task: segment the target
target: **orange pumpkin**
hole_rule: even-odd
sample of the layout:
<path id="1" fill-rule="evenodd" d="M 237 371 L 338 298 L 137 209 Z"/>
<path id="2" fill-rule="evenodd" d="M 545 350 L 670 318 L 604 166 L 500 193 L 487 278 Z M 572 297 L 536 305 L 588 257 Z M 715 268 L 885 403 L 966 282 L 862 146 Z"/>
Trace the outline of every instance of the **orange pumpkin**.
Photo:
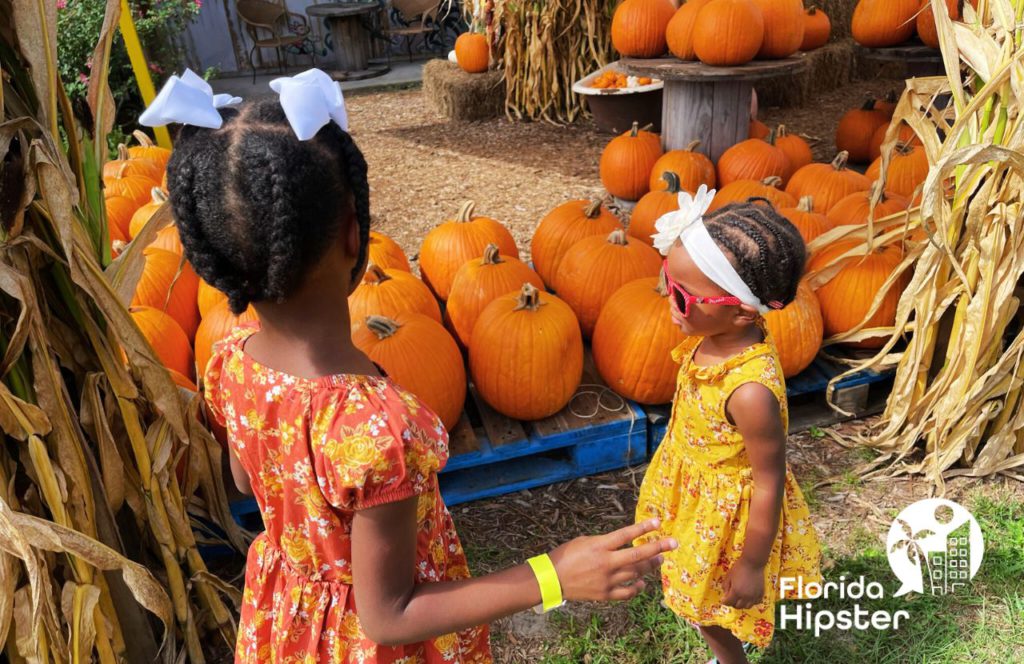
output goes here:
<path id="1" fill-rule="evenodd" d="M 814 211 L 813 197 L 807 196 L 801 199 L 796 207 L 784 208 L 779 209 L 779 212 L 793 223 L 803 237 L 805 244 L 809 244 L 818 237 L 834 227 L 825 215 Z"/>
<path id="2" fill-rule="evenodd" d="M 151 200 L 147 203 L 139 207 L 132 216 L 128 233 L 130 238 L 134 239 L 142 230 L 148 222 L 151 217 L 169 200 L 162 190 L 157 187 L 151 187 L 150 191 L 151 195 Z"/>
<path id="3" fill-rule="evenodd" d="M 482 257 L 488 244 L 496 244 L 502 254 L 518 258 L 519 253 L 512 235 L 501 223 L 491 218 L 474 215 L 474 202 L 467 202 L 461 207 L 457 216 L 432 229 L 425 238 L 420 253 L 420 266 L 423 280 L 441 300 L 447 299 L 455 274 L 467 261 Z"/>
<path id="4" fill-rule="evenodd" d="M 129 199 L 138 207 L 143 205 L 150 201 L 152 189 L 158 186 L 158 181 L 139 175 L 133 175 L 127 174 L 128 163 L 123 163 L 118 173 L 114 177 L 104 179 L 104 197 L 121 196 Z"/>
<path id="5" fill-rule="evenodd" d="M 351 325 L 353 329 L 363 324 L 367 317 L 375 315 L 393 318 L 405 312 L 422 314 L 440 323 L 442 319 L 439 305 L 431 291 L 420 279 L 408 272 L 396 269 L 387 270 L 370 263 L 361 283 L 348 298 Z"/>
<path id="6" fill-rule="evenodd" d="M 198 295 L 197 300 L 199 312 L 201 317 L 205 317 L 211 309 L 222 302 L 228 302 L 228 296 L 200 278 L 198 289 Z"/>
<path id="7" fill-rule="evenodd" d="M 500 255 L 496 245 L 489 245 L 482 259 L 469 261 L 457 272 L 447 304 L 446 315 L 457 339 L 463 347 L 469 347 L 474 326 L 481 313 L 492 301 L 505 294 L 519 290 L 524 283 L 529 283 L 539 289 L 544 289 L 544 283 L 539 275 L 527 265 L 518 259 Z"/>
<path id="8" fill-rule="evenodd" d="M 878 128 L 872 138 L 870 149 L 870 154 L 872 161 L 878 159 L 881 155 L 881 150 L 890 125 L 886 124 Z M 922 141 L 911 127 L 905 123 L 901 122 L 897 134 L 897 142 L 912 145 L 922 145 Z"/>
<path id="9" fill-rule="evenodd" d="M 716 66 L 735 66 L 748 63 L 760 52 L 765 35 L 765 22 L 762 10 L 751 0 L 711 0 L 698 14 L 693 36 L 693 46 L 698 59 L 705 64 Z"/>
<path id="10" fill-rule="evenodd" d="M 652 58 L 664 54 L 667 49 L 666 34 L 668 26 L 675 12 L 675 5 L 669 0 L 624 0 L 616 9 L 613 15 L 611 27 L 612 44 L 616 51 L 627 57 Z"/>
<path id="11" fill-rule="evenodd" d="M 785 189 L 796 200 L 807 196 L 813 196 L 814 210 L 826 214 L 837 202 L 853 193 L 860 191 L 867 191 L 871 185 L 870 180 L 863 175 L 847 168 L 848 153 L 840 152 L 830 164 L 812 163 L 796 171 Z"/>
<path id="12" fill-rule="evenodd" d="M 108 223 L 107 227 L 110 244 L 111 255 L 114 259 L 121 253 L 129 241 L 129 238 L 122 234 L 120 229 L 117 225 Z"/>
<path id="13" fill-rule="evenodd" d="M 540 222 L 532 238 L 531 254 L 535 270 L 549 287 L 553 287 L 555 278 L 558 273 L 565 254 L 575 243 L 591 235 L 605 237 L 614 230 L 621 229 L 622 225 L 617 218 L 602 205 L 600 200 L 589 201 L 575 200 L 560 205 L 547 214 Z"/>
<path id="14" fill-rule="evenodd" d="M 132 317 L 142 334 L 147 340 L 159 359 L 166 367 L 187 377 L 193 374 L 193 357 L 188 337 L 175 320 L 160 310 L 145 306 L 131 306 L 130 311 Z"/>
<path id="15" fill-rule="evenodd" d="M 764 35 L 762 44 L 757 57 L 763 59 L 781 59 L 789 57 L 798 51 L 804 36 L 804 10 L 802 0 L 754 0 L 762 12 L 764 24 Z"/>
<path id="16" fill-rule="evenodd" d="M 732 146 L 723 153 L 718 162 L 718 184 L 723 187 L 738 180 L 762 180 L 769 177 L 780 177 L 784 186 L 793 172 L 789 159 L 785 152 L 775 144 L 775 135 L 773 131 L 766 140 L 749 139 Z"/>
<path id="17" fill-rule="evenodd" d="M 676 176 L 680 190 L 695 193 L 702 184 L 712 188 L 716 187 L 717 179 L 714 163 L 704 154 L 697 151 L 701 141 L 693 141 L 684 149 L 665 152 L 655 163 L 650 173 L 649 186 L 650 191 L 664 190 L 668 184 L 664 177 L 665 173 L 670 172 Z"/>
<path id="18" fill-rule="evenodd" d="M 689 0 L 680 6 L 669 22 L 666 31 L 666 36 L 668 49 L 675 57 L 685 61 L 692 61 L 697 60 L 693 45 L 693 34 L 698 13 L 710 0 Z"/>
<path id="19" fill-rule="evenodd" d="M 134 201 L 123 196 L 107 196 L 104 201 L 108 226 L 117 228 L 117 237 L 122 238 L 126 241 L 130 238 L 130 227 L 131 219 L 134 213 L 138 208 Z"/>
<path id="20" fill-rule="evenodd" d="M 874 100 L 869 100 L 859 109 L 850 110 L 841 118 L 836 135 L 837 150 L 848 152 L 850 161 L 864 163 L 870 161 L 871 151 L 871 140 L 878 128 L 889 124 L 889 116 L 885 111 L 876 109 Z"/>
<path id="21" fill-rule="evenodd" d="M 178 372 L 172 369 L 167 369 L 174 383 L 179 387 L 187 390 L 191 392 L 197 392 L 198 390 L 195 382 Z M 181 474 L 179 473 L 179 479 Z"/>
<path id="22" fill-rule="evenodd" d="M 903 212 L 909 207 L 910 202 L 907 198 L 888 191 L 884 192 L 873 212 L 871 208 L 871 200 L 880 183 L 876 182 L 869 191 L 854 193 L 838 202 L 827 214 L 828 219 L 834 226 L 857 225 L 863 225 L 868 223 L 869 219 L 879 220 L 889 216 Z"/>
<path id="23" fill-rule="evenodd" d="M 913 197 L 917 188 L 924 183 L 928 175 L 930 166 L 924 147 L 900 143 L 895 146 L 886 173 L 886 189 L 894 193 L 908 198 Z M 881 156 L 866 170 L 866 175 L 869 179 L 876 180 L 880 178 L 882 158 Z"/>
<path id="24" fill-rule="evenodd" d="M 584 335 L 588 337 L 592 334 L 602 308 L 607 301 L 621 286 L 635 279 L 658 275 L 662 262 L 660 256 L 652 247 L 635 238 L 630 237 L 622 230 L 616 230 L 607 237 L 593 236 L 580 240 L 566 253 L 559 272 L 555 277 L 555 290 L 577 315 Z"/>
<path id="25" fill-rule="evenodd" d="M 103 180 L 111 180 L 131 175 L 137 176 L 159 182 L 163 174 L 163 168 L 158 162 L 145 158 L 131 158 L 127 147 L 121 143 L 118 147 L 118 158 L 105 163 L 103 167 Z"/>
<path id="26" fill-rule="evenodd" d="M 917 33 L 920 38 L 926 45 L 936 49 L 940 47 L 935 16 L 933 12 L 930 0 L 924 0 L 922 4 L 916 20 L 916 27 Z M 956 21 L 960 19 L 960 0 L 946 0 L 947 12 L 950 19 Z"/>
<path id="27" fill-rule="evenodd" d="M 800 47 L 801 51 L 811 51 L 825 46 L 828 42 L 831 36 L 831 23 L 827 14 L 823 11 L 815 7 L 807 8 L 804 18 L 804 37 Z"/>
<path id="28" fill-rule="evenodd" d="M 200 375 L 205 376 L 207 366 L 212 355 L 215 344 L 229 336 L 235 328 L 259 321 L 254 309 L 250 306 L 242 314 L 237 316 L 232 313 L 226 300 L 215 305 L 205 314 L 196 332 L 194 345 L 196 362 Z"/>
<path id="29" fill-rule="evenodd" d="M 136 130 L 132 133 L 140 145 L 128 147 L 129 156 L 134 159 L 137 158 L 145 158 L 155 161 L 160 167 L 164 171 L 171 156 L 171 150 L 161 147 L 155 145 L 148 135 L 140 130 Z"/>
<path id="30" fill-rule="evenodd" d="M 602 153 L 599 169 L 601 182 L 610 194 L 624 200 L 636 201 L 649 190 L 649 177 L 654 166 L 663 153 L 658 135 L 640 128 L 638 123 L 634 122 L 631 130 L 611 140 Z"/>
<path id="31" fill-rule="evenodd" d="M 416 396 L 436 414 L 447 429 L 452 429 L 458 422 L 463 410 L 467 389 L 466 374 L 461 352 L 451 336 L 439 322 L 421 314 L 406 312 L 393 317 L 371 316 L 353 332 L 353 343 L 386 372 L 395 383 Z"/>
<path id="32" fill-rule="evenodd" d="M 399 245 L 389 237 L 381 233 L 371 231 L 369 237 L 368 261 L 384 269 L 399 269 L 407 272 L 411 272 L 409 262 L 405 254 Z"/>
<path id="33" fill-rule="evenodd" d="M 629 235 L 640 240 L 653 247 L 653 235 L 656 231 L 655 227 L 657 220 L 667 213 L 678 209 L 678 195 L 681 190 L 679 180 L 675 173 L 667 170 L 663 177 L 669 188 L 660 190 L 653 190 L 644 195 L 636 205 L 631 215 L 628 230 Z"/>
<path id="34" fill-rule="evenodd" d="M 783 309 L 769 312 L 765 317 L 765 322 L 771 337 L 775 344 L 785 377 L 790 378 L 800 373 L 814 361 L 821 347 L 824 327 L 821 306 L 815 293 L 806 281 L 802 281 L 798 288 L 796 299 Z"/>
<path id="35" fill-rule="evenodd" d="M 806 141 L 801 137 L 795 134 L 789 134 L 785 125 L 781 125 L 777 128 L 775 143 L 786 155 L 789 160 L 791 169 L 794 172 L 798 169 L 813 162 L 813 155 L 810 147 Z"/>
<path id="36" fill-rule="evenodd" d="M 603 309 L 596 325 L 592 342 L 593 357 L 598 372 L 610 388 L 626 398 L 645 405 L 665 404 L 671 401 L 675 390 L 678 367 L 671 359 L 671 351 L 686 339 L 680 328 L 673 322 L 668 301 L 668 291 L 662 278 L 650 277 L 629 282 L 614 293 Z"/>
<path id="37" fill-rule="evenodd" d="M 765 139 L 770 135 L 771 131 L 769 127 L 764 123 L 756 119 L 752 119 L 749 124 L 748 129 L 748 137 L 752 139 Z"/>
<path id="38" fill-rule="evenodd" d="M 194 336 L 199 322 L 199 313 L 197 301 L 199 280 L 192 268 L 181 256 L 163 250 L 155 249 L 145 253 L 145 264 L 134 294 L 132 305 L 153 307 L 170 315 L 181 327 L 190 339 Z"/>
<path id="39" fill-rule="evenodd" d="M 738 180 L 717 191 L 708 212 L 713 212 L 731 203 L 741 203 L 753 198 L 765 198 L 777 209 L 797 206 L 797 200 L 781 189 L 781 178 L 775 177 L 769 177 L 761 181 L 751 180 Z"/>
<path id="40" fill-rule="evenodd" d="M 919 8 L 919 0 L 859 0 L 852 17 L 851 32 L 855 41 L 865 47 L 874 48 L 893 46 L 906 42 L 913 36 L 915 29 L 915 18 Z"/>
<path id="41" fill-rule="evenodd" d="M 162 250 L 171 252 L 179 256 L 183 256 L 184 250 L 177 227 L 172 224 L 158 231 L 155 240 L 143 251 L 148 252 L 152 250 Z"/>
<path id="42" fill-rule="evenodd" d="M 485 308 L 474 327 L 469 355 L 469 366 L 474 384 L 485 402 L 497 411 L 511 418 L 530 421 L 542 419 L 558 412 L 569 402 L 579 386 L 583 369 L 583 344 L 578 321 L 571 308 L 556 296 L 541 291 L 530 284 L 525 284 L 520 291 L 499 297 Z"/>
<path id="43" fill-rule="evenodd" d="M 482 73 L 488 70 L 490 62 L 490 49 L 485 35 L 477 33 L 467 33 L 460 34 L 456 40 L 454 48 L 456 56 L 456 62 L 463 71 L 470 73 Z"/>

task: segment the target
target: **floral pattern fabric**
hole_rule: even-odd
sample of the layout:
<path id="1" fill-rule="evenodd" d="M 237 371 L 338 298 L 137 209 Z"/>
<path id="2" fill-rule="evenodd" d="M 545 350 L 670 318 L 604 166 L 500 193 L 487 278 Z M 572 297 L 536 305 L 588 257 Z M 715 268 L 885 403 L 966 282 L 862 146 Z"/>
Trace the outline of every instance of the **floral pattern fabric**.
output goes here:
<path id="1" fill-rule="evenodd" d="M 312 380 L 294 377 L 258 364 L 244 353 L 244 341 L 258 329 L 257 325 L 237 330 L 217 348 L 206 373 L 206 397 L 215 419 L 227 429 L 229 445 L 247 473 L 266 528 L 249 548 L 235 662 L 239 664 L 341 664 L 482 664 L 492 662 L 486 626 L 409 645 L 388 648 L 368 640 L 360 625 L 352 593 L 351 536 L 353 516 L 358 510 L 417 497 L 417 584 L 469 578 L 468 566 L 451 517 L 440 496 L 436 475 L 447 461 L 447 434 L 439 419 L 416 398 L 386 378 L 345 374 Z"/>
<path id="2" fill-rule="evenodd" d="M 752 469 L 742 437 L 726 416 L 726 405 L 731 394 L 744 383 L 759 383 L 772 391 L 782 407 L 782 420 L 788 428 L 788 412 L 783 374 L 772 341 L 765 330 L 766 339 L 722 363 L 704 368 L 694 363 L 694 355 L 703 338 L 689 338 L 673 352 L 673 359 L 681 364 L 669 429 L 644 478 L 636 512 L 637 522 L 656 517 L 662 521 L 661 535 L 675 537 L 682 546 L 666 555 L 661 569 L 665 604 L 677 614 L 697 625 L 724 627 L 742 641 L 766 648 L 773 636 L 775 602 L 780 596 L 780 579 L 802 577 L 805 583 L 820 582 L 820 550 L 806 503 L 792 473 L 787 469 L 780 528 L 765 571 L 765 599 L 746 611 L 723 605 L 725 577 L 742 554 L 753 489 Z"/>

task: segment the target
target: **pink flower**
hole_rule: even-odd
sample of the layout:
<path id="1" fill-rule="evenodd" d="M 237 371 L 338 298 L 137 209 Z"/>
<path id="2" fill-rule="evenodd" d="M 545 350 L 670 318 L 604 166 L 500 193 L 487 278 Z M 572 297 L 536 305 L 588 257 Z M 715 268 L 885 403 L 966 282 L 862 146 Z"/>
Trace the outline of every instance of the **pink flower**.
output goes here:
<path id="1" fill-rule="evenodd" d="M 62 10 L 66 8 L 67 4 L 67 0 L 56 0 L 56 6 L 58 10 Z"/>
<path id="2" fill-rule="evenodd" d="M 149 68 L 155 73 L 160 74 L 164 73 L 162 67 L 158 64 L 154 62 L 155 63 L 149 63 Z"/>
<path id="3" fill-rule="evenodd" d="M 86 74 L 80 72 L 79 77 L 79 81 L 84 84 L 88 84 L 89 78 Z"/>
<path id="4" fill-rule="evenodd" d="M 92 57 L 89 57 L 86 62 L 86 67 L 91 70 L 93 63 Z"/>
<path id="5" fill-rule="evenodd" d="M 202 7 L 202 0 L 195 0 L 195 6 L 197 10 L 201 9 Z"/>

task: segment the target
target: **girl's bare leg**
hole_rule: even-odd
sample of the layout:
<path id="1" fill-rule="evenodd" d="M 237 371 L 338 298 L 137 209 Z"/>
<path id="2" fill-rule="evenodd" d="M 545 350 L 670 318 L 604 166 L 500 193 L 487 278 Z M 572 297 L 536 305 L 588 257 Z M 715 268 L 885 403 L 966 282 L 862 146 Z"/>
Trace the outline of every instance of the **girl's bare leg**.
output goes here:
<path id="1" fill-rule="evenodd" d="M 747 664 L 748 660 L 741 641 L 728 630 L 717 626 L 701 626 L 699 629 L 702 636 L 706 640 L 720 664 Z"/>

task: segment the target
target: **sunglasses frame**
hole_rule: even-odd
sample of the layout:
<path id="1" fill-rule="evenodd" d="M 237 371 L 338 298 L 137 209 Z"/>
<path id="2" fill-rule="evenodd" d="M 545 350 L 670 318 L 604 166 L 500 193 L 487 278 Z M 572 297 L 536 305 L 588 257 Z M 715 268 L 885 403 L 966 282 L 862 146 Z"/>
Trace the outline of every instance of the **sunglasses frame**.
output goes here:
<path id="1" fill-rule="evenodd" d="M 692 295 L 669 275 L 668 268 L 668 260 L 663 261 L 663 271 L 669 291 L 672 296 L 671 301 L 673 306 L 683 318 L 689 318 L 690 308 L 693 304 L 709 304 L 723 306 L 737 306 L 743 304 L 741 300 L 734 296 L 705 297 Z M 684 305 L 680 308 L 679 299 L 681 295 Z"/>

